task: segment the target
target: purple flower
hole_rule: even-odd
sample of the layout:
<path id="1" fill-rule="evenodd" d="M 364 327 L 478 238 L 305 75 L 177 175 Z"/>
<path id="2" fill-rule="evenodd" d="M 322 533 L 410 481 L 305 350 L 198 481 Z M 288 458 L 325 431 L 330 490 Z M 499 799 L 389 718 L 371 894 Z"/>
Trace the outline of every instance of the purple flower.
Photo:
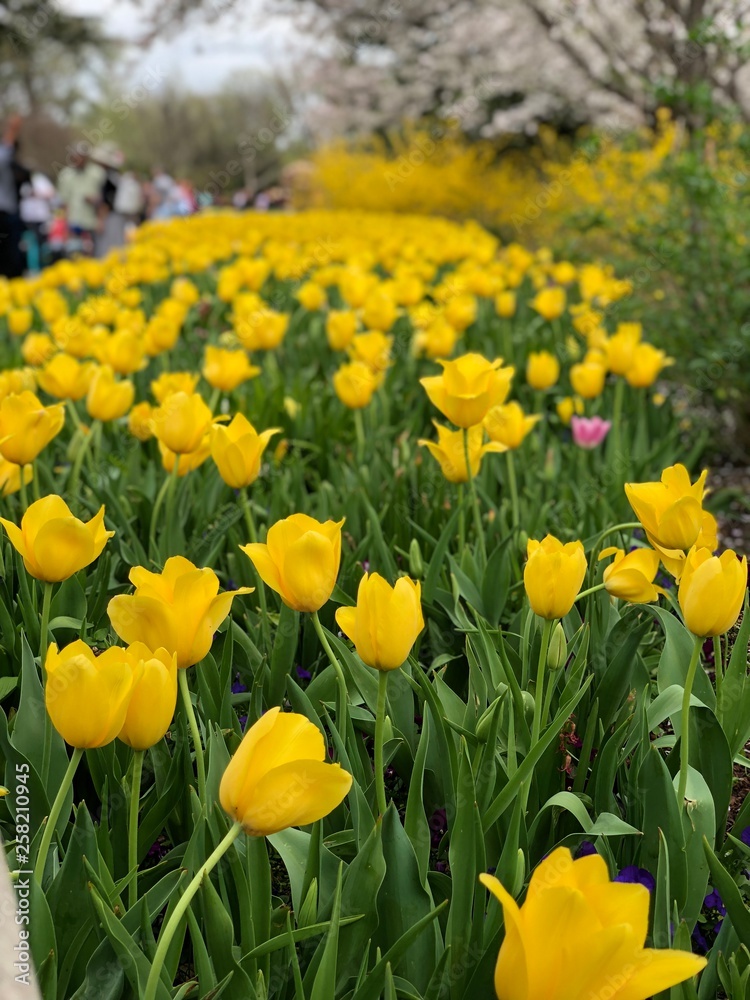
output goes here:
<path id="1" fill-rule="evenodd" d="M 248 691 L 247 687 L 240 679 L 239 674 L 235 674 L 235 680 L 232 684 L 231 689 L 232 694 L 239 694 Z"/>
<path id="2" fill-rule="evenodd" d="M 640 884 L 644 886 L 652 893 L 655 888 L 655 879 L 648 870 L 633 865 L 624 867 L 614 879 L 614 881 L 626 883 Z"/>
<path id="3" fill-rule="evenodd" d="M 715 909 L 724 916 L 726 913 L 726 909 L 722 899 L 718 890 L 714 889 L 704 898 L 703 904 L 706 909 Z"/>
<path id="4" fill-rule="evenodd" d="M 710 946 L 706 938 L 702 932 L 700 925 L 698 924 L 694 929 L 691 936 L 696 947 L 699 952 L 708 953 Z"/>
<path id="5" fill-rule="evenodd" d="M 311 673 L 298 664 L 294 667 L 298 677 L 303 680 L 310 680 L 311 676 Z"/>
<path id="6" fill-rule="evenodd" d="M 593 843 L 587 840 L 583 840 L 579 846 L 575 854 L 575 859 L 577 859 L 588 856 L 593 855 L 597 853 L 596 849 Z"/>
<path id="7" fill-rule="evenodd" d="M 750 826 L 743 829 L 740 835 L 740 839 L 745 846 L 750 846 Z"/>

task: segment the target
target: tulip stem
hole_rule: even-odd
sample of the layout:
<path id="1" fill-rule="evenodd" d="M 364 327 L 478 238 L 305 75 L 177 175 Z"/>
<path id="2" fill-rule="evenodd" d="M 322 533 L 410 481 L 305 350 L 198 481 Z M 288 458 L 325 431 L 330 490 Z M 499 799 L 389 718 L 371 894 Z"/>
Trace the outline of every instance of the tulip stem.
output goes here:
<path id="1" fill-rule="evenodd" d="M 641 522 L 627 522 L 625 523 L 621 523 L 606 529 L 599 535 L 592 549 L 592 552 L 596 552 L 604 539 L 610 534 L 620 531 L 624 531 L 630 529 L 638 529 L 642 528 Z"/>
<path id="2" fill-rule="evenodd" d="M 34 870 L 34 880 L 41 886 L 46 864 L 47 857 L 55 831 L 58 819 L 62 810 L 67 793 L 72 784 L 73 778 L 84 753 L 83 749 L 75 748 L 72 755 L 47 819 Z"/>
<path id="3" fill-rule="evenodd" d="M 22 510 L 22 515 L 28 508 L 28 494 L 24 474 L 25 466 L 21 466 L 20 485 L 20 495 Z"/>
<path id="4" fill-rule="evenodd" d="M 160 511 L 171 482 L 171 476 L 165 477 L 165 479 L 156 497 L 153 508 L 152 513 L 149 536 L 149 549 L 156 555 L 156 529 L 158 522 Z"/>
<path id="5" fill-rule="evenodd" d="M 471 469 L 469 443 L 469 430 L 464 428 L 463 433 L 465 463 L 474 514 L 475 528 L 482 557 L 483 564 L 486 564 L 486 548 L 482 521 L 475 481 Z"/>
<path id="6" fill-rule="evenodd" d="M 193 898 L 204 880 L 231 846 L 242 830 L 241 823 L 235 823 L 196 874 L 186 888 L 161 932 L 143 996 L 143 1000 L 155 1000 L 161 971 L 171 942 Z"/>
<path id="7" fill-rule="evenodd" d="M 389 672 L 380 670 L 379 674 L 377 706 L 374 741 L 374 753 L 375 787 L 378 812 L 380 816 L 384 815 L 387 807 L 384 776 L 383 750 L 388 678 Z"/>
<path id="8" fill-rule="evenodd" d="M 693 685 L 699 662 L 703 639 L 695 635 L 693 650 L 686 677 L 683 694 L 681 717 L 680 765 L 678 789 L 678 807 L 683 808 L 685 804 L 685 798 L 689 766 L 689 741 L 690 703 Z"/>
<path id="9" fill-rule="evenodd" d="M 76 453 L 71 472 L 68 487 L 71 497 L 77 497 L 82 465 L 94 437 L 97 421 L 94 421 L 87 432 L 82 429 L 82 440 Z"/>
<path id="10" fill-rule="evenodd" d="M 39 501 L 41 494 L 38 467 L 38 463 L 35 461 L 31 463 L 32 469 L 32 477 L 33 493 L 35 501 Z M 22 474 L 23 476 L 23 469 Z"/>
<path id="11" fill-rule="evenodd" d="M 271 641 L 266 596 L 263 582 L 253 565 L 253 574 L 256 584 L 261 614 L 261 628 L 265 644 L 270 653 Z M 252 544 L 257 543 L 257 533 L 250 503 L 246 488 L 244 487 L 239 490 L 241 504 L 249 537 Z"/>
<path id="12" fill-rule="evenodd" d="M 365 438 L 361 407 L 354 410 L 354 419 L 357 445 L 356 450 L 357 465 L 361 466 L 364 460 Z"/>
<path id="13" fill-rule="evenodd" d="M 221 399 L 222 392 L 221 388 L 215 388 L 211 396 L 209 403 L 209 408 L 212 414 L 214 414 Z"/>
<path id="14" fill-rule="evenodd" d="M 592 594 L 601 590 L 605 588 L 605 583 L 600 583 L 578 593 L 575 599 L 577 601 Z"/>
<path id="15" fill-rule="evenodd" d="M 538 665 L 534 701 L 534 712 L 532 724 L 531 743 L 531 749 L 535 746 L 539 739 L 543 722 L 543 713 L 542 709 L 545 677 L 550 639 L 555 620 L 545 619 L 542 632 L 540 653 Z"/>
<path id="16" fill-rule="evenodd" d="M 128 848 L 128 869 L 131 880 L 129 886 L 129 899 L 128 908 L 132 909 L 138 902 L 138 821 L 142 772 L 144 756 L 144 751 L 138 750 L 134 752 L 130 801 L 129 807 Z"/>
<path id="17" fill-rule="evenodd" d="M 313 611 L 311 617 L 315 630 L 321 643 L 336 674 L 338 683 L 337 714 L 336 723 L 343 740 L 346 733 L 346 719 L 347 689 L 346 680 L 343 669 L 330 644 L 320 621 L 318 611 Z"/>
<path id="18" fill-rule="evenodd" d="M 194 744 L 198 784 L 198 791 L 201 805 L 206 805 L 206 776 L 204 756 L 200 730 L 193 706 L 185 668 L 178 669 L 179 686 Z"/>
<path id="19" fill-rule="evenodd" d="M 48 646 L 48 637 L 50 612 L 53 584 L 49 582 L 43 582 L 43 598 L 41 619 L 40 642 L 40 662 L 42 670 L 42 676 L 45 676 L 44 670 L 47 650 Z"/>
<path id="20" fill-rule="evenodd" d="M 463 484 L 458 484 L 458 491 L 459 519 L 458 528 L 459 526 L 459 558 L 461 555 L 465 546 L 465 517 L 464 494 L 464 489 Z"/>
<path id="21" fill-rule="evenodd" d="M 509 449 L 506 453 L 506 457 L 508 474 L 508 482 L 511 499 L 512 521 L 512 527 L 514 528 L 518 526 L 520 522 L 519 509 L 519 502 L 514 457 L 513 450 Z"/>

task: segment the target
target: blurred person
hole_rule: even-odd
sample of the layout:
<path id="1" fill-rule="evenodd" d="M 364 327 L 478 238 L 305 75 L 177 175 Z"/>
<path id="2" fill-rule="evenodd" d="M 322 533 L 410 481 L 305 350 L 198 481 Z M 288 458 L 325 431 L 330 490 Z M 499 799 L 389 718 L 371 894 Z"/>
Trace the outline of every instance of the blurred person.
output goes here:
<path id="1" fill-rule="evenodd" d="M 18 138 L 23 119 L 18 115 L 13 115 L 8 120 L 0 142 L 0 275 L 7 277 L 19 277 L 23 272 L 23 260 L 20 247 L 21 231 L 21 221 L 19 213 L 19 201 L 16 165 L 16 154 Z"/>
<path id="2" fill-rule="evenodd" d="M 25 253 L 26 270 L 38 271 L 41 265 L 50 222 L 52 217 L 52 203 L 56 193 L 53 183 L 43 173 L 33 172 L 29 181 L 22 186 L 20 194 L 20 214 L 23 230 L 23 240 L 22 247 Z"/>
<path id="3" fill-rule="evenodd" d="M 140 179 L 135 171 L 127 169 L 121 175 L 114 201 L 114 213 L 120 221 L 121 233 L 120 245 L 126 241 L 128 232 L 139 225 L 144 219 L 146 204 L 146 192 Z"/>
<path id="4" fill-rule="evenodd" d="M 160 207 L 170 196 L 175 183 L 173 178 L 159 166 L 155 166 L 152 171 L 152 176 L 148 188 L 149 197 L 148 212 L 149 217 L 153 217 Z"/>
<path id="5" fill-rule="evenodd" d="M 124 241 L 124 225 L 121 219 L 116 215 L 114 205 L 121 178 L 120 170 L 123 160 L 123 154 L 111 143 L 104 143 L 92 150 L 91 160 L 103 169 L 104 175 L 98 212 L 99 222 L 95 239 L 95 252 L 97 257 L 104 257 L 113 248 L 121 245 Z"/>
<path id="6" fill-rule="evenodd" d="M 93 253 L 95 237 L 100 227 L 99 211 L 102 201 L 106 172 L 103 167 L 91 161 L 85 144 L 81 144 L 72 152 L 70 165 L 61 170 L 58 181 L 58 193 L 61 203 L 65 206 L 68 229 L 73 244 L 72 249 L 89 255 Z"/>

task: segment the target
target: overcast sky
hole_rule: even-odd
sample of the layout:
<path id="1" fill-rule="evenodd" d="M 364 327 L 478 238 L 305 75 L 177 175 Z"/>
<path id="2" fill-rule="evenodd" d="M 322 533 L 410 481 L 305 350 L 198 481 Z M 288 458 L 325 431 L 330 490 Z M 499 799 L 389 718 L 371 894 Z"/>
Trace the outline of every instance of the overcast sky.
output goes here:
<path id="1" fill-rule="evenodd" d="M 155 68 L 161 78 L 180 80 L 191 89 L 204 92 L 216 89 L 234 73 L 251 70 L 287 75 L 291 56 L 301 54 L 309 44 L 288 17 L 267 15 L 268 3 L 261 0 L 238 0 L 237 10 L 223 15 L 212 23 L 192 24 L 188 27 L 156 42 L 146 50 L 132 46 L 127 49 L 128 62 L 132 63 L 134 72 Z M 69 12 L 99 16 L 108 34 L 123 39 L 134 40 L 142 36 L 147 29 L 142 10 L 127 0 L 59 0 L 60 6 Z M 213 0 L 217 6 L 223 0 Z"/>

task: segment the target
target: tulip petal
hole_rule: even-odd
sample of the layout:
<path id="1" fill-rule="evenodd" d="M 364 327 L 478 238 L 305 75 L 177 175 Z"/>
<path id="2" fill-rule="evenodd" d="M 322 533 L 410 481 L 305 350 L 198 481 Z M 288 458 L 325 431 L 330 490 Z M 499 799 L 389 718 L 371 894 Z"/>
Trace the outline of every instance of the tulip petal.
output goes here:
<path id="1" fill-rule="evenodd" d="M 180 630 L 182 622 L 177 620 L 170 612 L 170 606 L 154 598 L 136 595 L 117 595 L 110 600 L 107 610 L 113 629 L 119 637 L 129 644 L 138 641 L 144 642 L 150 650 L 162 646 L 171 651 L 178 651 L 182 641 Z"/>
<path id="2" fill-rule="evenodd" d="M 341 607 L 336 610 L 335 615 L 336 622 L 343 633 L 356 645 L 357 641 L 356 634 L 357 636 L 356 627 L 357 609 L 354 607 Z"/>
<path id="3" fill-rule="evenodd" d="M 285 555 L 282 570 L 282 576 L 285 588 L 284 599 L 296 610 L 309 612 L 316 611 L 325 604 L 330 597 L 338 573 L 339 565 L 334 548 L 330 541 L 318 531 L 308 531 L 289 547 Z"/>
<path id="4" fill-rule="evenodd" d="M 613 1000 L 645 1000 L 694 976 L 706 966 L 707 958 L 676 950 L 663 950 L 645 949 L 636 957 L 637 969 L 625 986 L 615 994 Z"/>
<path id="5" fill-rule="evenodd" d="M 240 594 L 253 592 L 254 588 L 247 588 L 243 587 L 238 590 L 225 592 L 215 596 L 205 611 L 202 605 L 197 605 L 195 609 L 196 618 L 187 619 L 198 623 L 189 649 L 186 653 L 184 662 L 179 663 L 181 667 L 193 665 L 203 659 L 210 650 L 214 635 L 221 624 L 229 615 L 234 597 Z M 182 608 L 187 607 L 183 603 Z"/>
<path id="6" fill-rule="evenodd" d="M 34 560 L 40 570 L 40 578 L 48 582 L 59 582 L 67 579 L 94 560 L 95 556 L 94 540 L 86 525 L 70 515 L 68 517 L 53 519 L 43 524 L 32 541 Z"/>
<path id="7" fill-rule="evenodd" d="M 239 548 L 248 556 L 264 583 L 276 592 L 283 596 L 283 588 L 278 568 L 271 557 L 268 546 L 261 543 L 250 543 Z"/>
<path id="8" fill-rule="evenodd" d="M 0 522 L 4 527 L 12 544 L 19 554 L 26 560 L 28 553 L 21 529 L 12 522 L 4 518 L 0 518 Z"/>
<path id="9" fill-rule="evenodd" d="M 245 829 L 250 835 L 265 836 L 278 832 L 292 826 L 308 825 L 326 816 L 338 806 L 349 792 L 353 777 L 338 764 L 330 764 L 317 760 L 293 760 L 275 768 L 263 776 L 255 788 L 252 800 L 243 811 L 242 822 Z"/>
<path id="10" fill-rule="evenodd" d="M 682 549 L 690 548 L 695 542 L 702 528 L 702 510 L 701 503 L 692 496 L 683 496 L 668 508 L 659 520 L 658 529 L 658 536 L 662 544 L 667 548 Z"/>
<path id="11" fill-rule="evenodd" d="M 521 911 L 514 899 L 505 889 L 496 877 L 482 873 L 479 877 L 480 882 L 489 890 L 502 905 L 505 923 L 505 936 L 497 960 L 494 981 L 498 1000 L 529 1000 L 529 983 L 528 956 L 524 944 Z"/>

